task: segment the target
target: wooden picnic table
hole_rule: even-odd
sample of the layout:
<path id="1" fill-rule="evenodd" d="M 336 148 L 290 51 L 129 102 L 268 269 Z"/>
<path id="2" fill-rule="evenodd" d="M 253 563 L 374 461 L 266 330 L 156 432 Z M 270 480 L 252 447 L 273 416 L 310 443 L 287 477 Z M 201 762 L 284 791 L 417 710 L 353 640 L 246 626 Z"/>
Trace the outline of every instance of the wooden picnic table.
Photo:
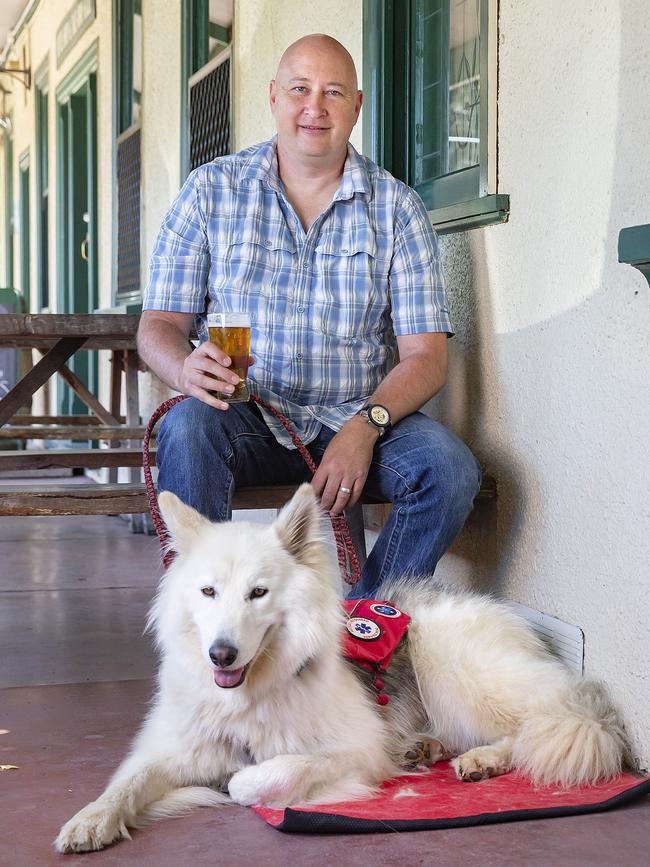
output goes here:
<path id="1" fill-rule="evenodd" d="M 43 356 L 29 372 L 0 399 L 0 428 L 8 423 L 19 409 L 30 402 L 32 395 L 57 373 L 61 376 L 104 426 L 117 426 L 122 423 L 119 416 L 121 377 L 123 371 L 126 379 L 126 425 L 132 427 L 140 424 L 137 380 L 138 362 L 136 347 L 136 337 L 139 315 L 111 314 L 93 314 L 0 314 L 0 346 L 39 350 Z M 88 350 L 110 350 L 112 354 L 111 390 L 110 409 L 103 406 L 84 384 L 67 366 L 67 362 L 79 349 Z"/>

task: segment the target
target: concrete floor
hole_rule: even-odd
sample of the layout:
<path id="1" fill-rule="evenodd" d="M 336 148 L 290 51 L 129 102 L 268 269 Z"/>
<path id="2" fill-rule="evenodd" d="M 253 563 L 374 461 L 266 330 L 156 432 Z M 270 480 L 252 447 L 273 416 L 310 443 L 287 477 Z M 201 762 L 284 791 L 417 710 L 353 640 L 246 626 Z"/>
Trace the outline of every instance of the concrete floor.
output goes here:
<path id="1" fill-rule="evenodd" d="M 151 694 L 155 658 L 149 638 L 142 635 L 145 615 L 160 570 L 156 538 L 131 534 L 124 520 L 104 517 L 0 518 L 0 764 L 17 764 L 20 769 L 0 772 L 0 864 L 12 867 L 74 863 L 50 850 L 59 826 L 79 808 L 97 796 L 126 749 L 144 713 Z M 387 865 L 457 865 L 472 861 L 484 866 L 634 867 L 648 863 L 647 846 L 650 839 L 650 797 L 627 808 L 601 814 L 442 831 L 350 836 L 300 836 L 283 834 L 268 827 L 249 810 L 237 807 L 198 811 L 185 818 L 160 823 L 134 833 L 133 840 L 92 855 L 74 856 L 75 861 L 109 866 L 131 864 L 182 867 L 208 865 L 348 865 L 352 863 Z"/>

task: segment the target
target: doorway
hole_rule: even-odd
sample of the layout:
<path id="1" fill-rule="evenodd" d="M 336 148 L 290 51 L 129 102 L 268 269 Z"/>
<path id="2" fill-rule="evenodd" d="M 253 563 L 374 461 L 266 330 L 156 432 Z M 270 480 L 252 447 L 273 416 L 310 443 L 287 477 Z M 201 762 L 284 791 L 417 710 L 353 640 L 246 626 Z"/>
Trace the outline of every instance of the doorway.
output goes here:
<path id="1" fill-rule="evenodd" d="M 63 313 L 87 314 L 95 311 L 98 305 L 97 216 L 97 82 L 96 49 L 91 57 L 83 58 L 57 90 L 57 121 L 59 145 L 59 207 L 58 260 L 58 312 Z M 70 368 L 95 395 L 98 389 L 98 368 L 96 351 L 77 352 L 69 362 Z M 88 409 L 66 384 L 61 383 L 58 392 L 58 414 L 86 414 Z"/>

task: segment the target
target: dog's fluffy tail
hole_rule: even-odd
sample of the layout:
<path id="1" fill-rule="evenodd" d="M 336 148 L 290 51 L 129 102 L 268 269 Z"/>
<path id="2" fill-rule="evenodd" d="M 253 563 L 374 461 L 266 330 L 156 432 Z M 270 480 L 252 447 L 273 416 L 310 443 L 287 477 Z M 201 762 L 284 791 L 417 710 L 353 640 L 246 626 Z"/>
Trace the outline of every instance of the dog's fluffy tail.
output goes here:
<path id="1" fill-rule="evenodd" d="M 147 805 L 138 813 L 136 825 L 141 827 L 160 819 L 177 817 L 191 812 L 194 808 L 223 805 L 232 805 L 233 803 L 229 796 L 208 787 L 193 786 L 174 789 L 166 793 L 162 798 Z"/>
<path id="2" fill-rule="evenodd" d="M 556 710 L 548 709 L 525 720 L 516 737 L 513 746 L 513 764 L 536 782 L 543 784 L 558 783 L 565 786 L 592 784 L 599 780 L 610 778 L 619 773 L 628 755 L 626 736 L 615 711 L 602 688 L 594 682 L 582 681 L 576 683 L 569 697 L 558 705 Z"/>

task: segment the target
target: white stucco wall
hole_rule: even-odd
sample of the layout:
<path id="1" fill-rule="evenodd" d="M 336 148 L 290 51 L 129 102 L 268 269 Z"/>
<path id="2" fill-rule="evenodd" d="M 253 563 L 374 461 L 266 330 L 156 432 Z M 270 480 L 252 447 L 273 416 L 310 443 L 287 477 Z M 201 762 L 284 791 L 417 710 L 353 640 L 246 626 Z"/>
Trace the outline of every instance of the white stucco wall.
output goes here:
<path id="1" fill-rule="evenodd" d="M 499 484 L 496 522 L 490 506 L 482 507 L 440 569 L 441 578 L 473 582 L 578 625 L 584 630 L 586 673 L 605 680 L 623 712 L 639 759 L 650 764 L 650 679 L 648 675 L 650 604 L 648 593 L 650 521 L 648 431 L 650 424 L 650 379 L 648 375 L 650 323 L 649 286 L 637 270 L 617 263 L 617 239 L 621 227 L 650 222 L 650 117 L 643 107 L 650 85 L 650 27 L 645 0 L 622 0 L 602 8 L 586 0 L 528 5 L 524 16 L 517 0 L 502 0 L 500 14 L 499 93 L 499 191 L 511 194 L 511 217 L 507 224 L 441 239 L 459 338 L 453 342 L 449 385 L 433 406 L 441 418 L 466 437 Z"/>
<path id="2" fill-rule="evenodd" d="M 181 71 L 181 0 L 168 0 L 164 3 L 143 3 L 143 57 L 141 159 L 142 172 L 141 219 L 141 278 L 143 287 L 147 278 L 149 258 L 163 217 L 180 186 L 180 121 Z"/>
<path id="3" fill-rule="evenodd" d="M 270 137 L 275 130 L 268 103 L 268 86 L 276 71 L 278 62 L 284 50 L 295 40 L 310 33 L 324 32 L 339 40 L 350 52 L 356 64 L 360 82 L 362 57 L 362 0 L 353 0 L 343 3 L 338 0 L 323 0 L 319 4 L 303 0 L 235 0 L 234 35 L 234 125 L 236 149 L 240 149 Z M 351 140 L 354 146 L 361 150 L 361 139 L 362 120 L 355 127 Z"/>

